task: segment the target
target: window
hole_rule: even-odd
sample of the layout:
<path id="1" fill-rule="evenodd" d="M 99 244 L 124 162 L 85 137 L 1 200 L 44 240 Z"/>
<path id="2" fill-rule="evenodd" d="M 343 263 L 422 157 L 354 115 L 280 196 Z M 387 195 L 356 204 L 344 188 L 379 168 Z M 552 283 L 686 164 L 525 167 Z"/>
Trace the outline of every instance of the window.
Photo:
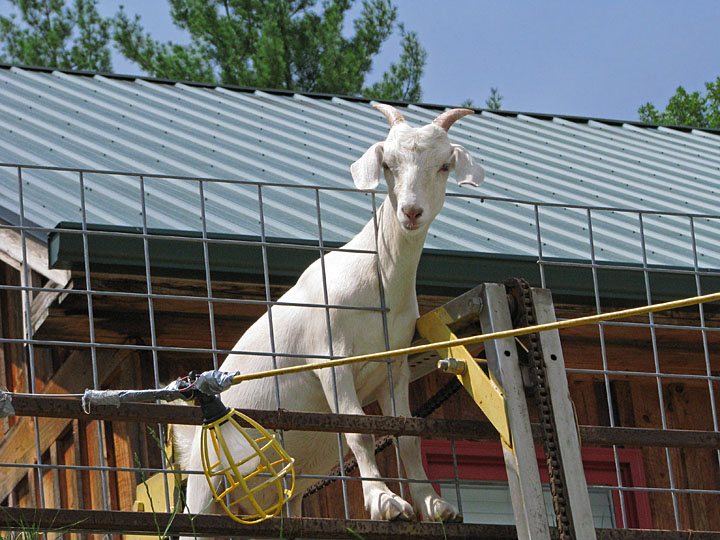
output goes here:
<path id="1" fill-rule="evenodd" d="M 460 441 L 455 443 L 462 510 L 467 523 L 509 524 L 514 523 L 505 467 L 500 444 L 494 443 Z M 583 448 L 582 455 L 596 527 L 621 527 L 623 523 L 619 491 L 599 486 L 618 486 L 613 450 L 608 448 Z M 435 485 L 436 490 L 449 501 L 457 502 L 457 496 L 451 442 L 424 440 L 422 444 L 424 463 L 430 479 L 439 480 Z M 644 491 L 624 491 L 624 502 L 628 528 L 651 528 L 651 521 L 648 493 Z M 618 449 L 621 480 L 624 487 L 645 487 L 644 473 L 640 449 Z M 541 479 L 544 491 L 549 523 L 554 524 L 554 518 L 543 449 L 539 445 L 536 449 Z"/>

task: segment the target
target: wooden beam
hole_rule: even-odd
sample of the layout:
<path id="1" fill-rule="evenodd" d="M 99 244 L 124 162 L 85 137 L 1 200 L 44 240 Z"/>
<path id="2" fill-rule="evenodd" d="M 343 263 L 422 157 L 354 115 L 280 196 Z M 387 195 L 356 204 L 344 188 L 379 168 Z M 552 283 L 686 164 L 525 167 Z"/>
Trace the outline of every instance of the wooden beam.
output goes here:
<path id="1" fill-rule="evenodd" d="M 8 379 L 6 363 L 6 357 L 4 347 L 0 343 L 0 384 L 3 388 L 7 388 Z M 9 419 L 5 417 L 0 418 L 0 436 L 2 436 L 6 433 L 10 426 Z M 3 313 L 0 307 L 0 336 L 3 336 L 2 325 Z"/>
<path id="2" fill-rule="evenodd" d="M 92 370 L 89 351 L 74 351 L 44 388 L 44 393 L 80 393 L 93 385 Z M 0 463 L 32 464 L 36 462 L 36 454 L 34 418 L 24 417 L 17 421 L 0 442 Z M 43 454 L 71 423 L 71 419 L 37 418 L 40 436 L 40 449 Z M 116 351 L 108 350 L 98 350 L 97 359 L 98 377 L 102 383 L 119 365 L 135 353 L 127 350 Z M 0 485 L 0 501 L 5 499 L 13 490 L 17 484 L 27 473 L 28 469 L 24 467 L 16 467 L 3 470 L 3 481 Z"/>
<path id="3" fill-rule="evenodd" d="M 112 431 L 112 449 L 109 453 L 110 462 L 117 467 L 136 468 L 135 456 L 140 454 L 138 442 L 146 426 L 137 423 L 111 422 L 105 425 L 110 426 Z M 136 497 L 137 477 L 136 472 L 126 471 L 118 471 L 115 476 L 118 501 L 116 508 L 120 510 L 131 510 Z M 139 357 L 135 355 L 130 364 L 121 371 L 116 383 L 121 388 L 142 388 L 140 377 L 141 369 Z"/>
<path id="4" fill-rule="evenodd" d="M 31 333 L 34 336 L 50 314 L 50 306 L 59 304 L 69 294 L 63 291 L 68 287 L 62 287 L 52 281 L 44 288 L 48 289 L 33 293 L 31 304 L 31 322 L 32 326 Z M 71 280 L 66 286 L 72 286 Z"/>
<path id="5" fill-rule="evenodd" d="M 50 274 L 55 278 L 63 281 L 57 282 L 47 276 L 48 272 L 40 273 L 33 267 L 29 277 L 32 286 L 45 288 L 41 291 L 32 291 L 27 295 L 19 288 L 25 285 L 23 271 L 21 263 L 13 259 L 2 250 L 8 246 L 3 244 L 3 234 L 7 232 L 0 230 L 0 263 L 5 261 L 6 265 L 0 265 L 6 278 L 0 281 L 5 285 L 17 286 L 17 290 L 6 290 L 1 292 L 8 296 L 13 293 L 20 298 L 20 308 L 11 312 L 22 322 L 20 328 L 25 329 L 25 310 L 26 300 L 30 298 L 30 314 L 32 328 L 30 334 L 34 335 L 49 315 L 51 305 L 57 305 L 67 296 L 66 289 L 74 287 L 68 271 L 66 276 L 57 276 Z M 20 338 L 22 334 L 6 336 L 13 338 Z M 10 278 L 11 273 L 15 276 Z"/>
<path id="6" fill-rule="evenodd" d="M 25 251 L 27 263 L 32 270 L 42 275 L 54 283 L 62 287 L 66 286 L 70 279 L 71 273 L 66 270 L 57 270 L 49 268 L 47 246 L 32 237 L 25 235 Z M 16 269 L 22 272 L 23 252 L 22 236 L 19 231 L 8 229 L 0 229 L 0 259 Z"/>
<path id="7" fill-rule="evenodd" d="M 23 335 L 23 324 L 22 320 L 23 306 L 20 293 L 14 290 L 2 290 L 0 294 L 0 336 L 4 338 L 17 338 Z M 4 343 L 6 366 L 6 379 L 2 381 L 9 391 L 16 392 L 27 392 L 27 379 L 25 365 L 25 357 L 22 345 L 17 343 Z M 0 281 L 3 285 L 16 286 L 20 284 L 20 275 L 8 265 L 0 265 Z M 14 421 L 11 417 L 10 422 L 11 427 Z"/>

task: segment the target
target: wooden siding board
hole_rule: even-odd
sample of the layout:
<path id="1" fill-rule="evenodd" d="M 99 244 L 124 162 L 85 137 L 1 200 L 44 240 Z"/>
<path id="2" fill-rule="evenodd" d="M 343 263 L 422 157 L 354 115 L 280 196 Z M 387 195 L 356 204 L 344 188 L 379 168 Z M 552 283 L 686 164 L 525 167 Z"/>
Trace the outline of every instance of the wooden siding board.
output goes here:
<path id="1" fill-rule="evenodd" d="M 135 459 L 138 454 L 138 441 L 140 437 L 140 432 L 146 426 L 125 422 L 113 422 L 108 424 L 112 427 L 112 451 L 110 455 L 113 466 L 124 468 L 133 468 L 137 466 Z M 119 471 L 114 474 L 117 494 L 116 509 L 131 511 L 135 499 L 137 480 L 137 474 L 133 472 L 125 472 Z M 138 387 L 138 369 L 139 359 L 135 354 L 125 366 L 121 366 L 113 380 L 113 386 L 120 388 L 133 388 Z"/>
<path id="2" fill-rule="evenodd" d="M 8 372 L 9 374 L 9 362 L 5 352 L 5 345 L 3 342 L 0 346 L 0 388 L 9 388 Z M 11 417 L 5 416 L 0 419 L 0 438 L 2 438 L 11 426 L 10 421 Z M 3 331 L 3 322 L 5 315 L 3 312 L 1 298 L 0 299 L 0 337 L 4 336 Z"/>
<path id="3" fill-rule="evenodd" d="M 21 294 L 18 290 L 7 290 L 0 291 L 0 300 L 2 304 L 2 337 L 15 339 L 23 337 L 23 329 L 21 316 L 22 312 L 22 305 Z M 27 391 L 25 362 L 22 344 L 12 343 L 3 343 L 5 354 L 9 364 L 8 391 L 23 392 Z M 0 270 L 3 274 L 0 279 L 3 284 L 16 287 L 21 285 L 18 272 L 6 265 L 0 265 Z M 15 423 L 11 420 L 11 424 Z"/>
<path id="4" fill-rule="evenodd" d="M 45 393 L 74 393 L 81 392 L 92 385 L 92 369 L 88 351 L 75 351 L 68 359 L 45 387 Z M 33 418 L 21 418 L 0 442 L 0 462 L 13 463 L 36 463 L 35 435 Z M 40 448 L 43 453 L 59 437 L 70 423 L 70 419 L 42 418 L 37 420 L 40 434 Z M 98 374 L 101 381 L 120 363 L 128 358 L 133 353 L 126 351 L 102 351 L 98 352 Z M 3 482 L 0 486 L 0 500 L 4 500 L 23 475 L 26 469 L 8 469 Z"/>
<path id="5" fill-rule="evenodd" d="M 672 382 L 664 386 L 669 427 L 682 425 L 684 429 L 700 429 L 713 430 L 709 397 L 706 385 L 699 381 Z M 718 453 L 712 450 L 690 449 L 673 449 L 671 453 L 677 486 L 681 488 L 716 490 L 720 488 L 720 472 L 718 468 Z M 710 495 L 690 493 L 678 495 L 678 502 L 681 518 L 681 527 L 702 530 L 720 530 L 720 516 L 716 510 L 720 499 L 720 495 Z"/>

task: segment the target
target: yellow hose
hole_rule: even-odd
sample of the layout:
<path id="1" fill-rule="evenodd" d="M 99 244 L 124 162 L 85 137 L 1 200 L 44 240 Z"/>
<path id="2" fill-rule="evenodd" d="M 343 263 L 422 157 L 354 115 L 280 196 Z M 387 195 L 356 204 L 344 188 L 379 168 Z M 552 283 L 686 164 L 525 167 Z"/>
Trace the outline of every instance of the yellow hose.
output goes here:
<path id="1" fill-rule="evenodd" d="M 720 292 L 662 303 L 633 308 L 532 326 L 477 335 L 440 342 L 399 349 L 343 358 L 321 362 L 275 369 L 246 375 L 240 374 L 232 378 L 234 384 L 249 380 L 339 366 L 419 353 L 452 346 L 463 346 L 480 343 L 495 339 L 507 338 L 539 332 L 572 327 L 639 315 L 720 300 Z"/>

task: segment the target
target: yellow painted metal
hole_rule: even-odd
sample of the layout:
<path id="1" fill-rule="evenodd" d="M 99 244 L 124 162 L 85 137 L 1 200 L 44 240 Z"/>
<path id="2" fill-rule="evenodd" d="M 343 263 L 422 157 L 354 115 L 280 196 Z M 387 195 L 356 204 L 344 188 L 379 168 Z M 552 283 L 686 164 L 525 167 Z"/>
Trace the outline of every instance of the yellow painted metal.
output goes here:
<path id="1" fill-rule="evenodd" d="M 283 375 L 294 373 L 384 359 L 426 352 L 445 347 L 476 344 L 491 340 L 518 336 L 533 333 L 590 324 L 628 317 L 715 301 L 720 301 L 720 292 L 710 294 L 629 309 L 526 327 L 454 339 L 443 342 L 429 344 L 344 358 L 322 362 L 293 366 L 249 374 L 239 374 L 233 377 L 233 383 L 237 384 L 243 381 Z"/>
<path id="2" fill-rule="evenodd" d="M 164 473 L 157 473 L 146 479 L 136 487 L 136 497 L 131 510 L 138 512 L 161 512 L 165 511 L 165 485 Z M 180 488 L 180 484 L 177 478 L 180 474 L 167 474 L 167 484 L 168 494 L 171 506 L 168 512 L 174 512 L 177 499 L 177 493 Z M 124 540 L 158 540 L 158 535 L 146 535 L 131 534 L 122 536 Z"/>
<path id="3" fill-rule="evenodd" d="M 177 499 L 177 495 L 181 482 L 179 473 L 157 473 L 145 479 L 136 487 L 136 498 L 133 504 L 133 511 L 146 512 L 174 512 Z M 167 476 L 167 481 L 168 497 L 170 501 L 170 509 L 165 509 L 165 489 L 166 485 L 164 476 Z"/>
<path id="4" fill-rule="evenodd" d="M 201 439 L 201 458 L 203 469 L 213 497 L 228 515 L 238 522 L 248 524 L 256 523 L 278 515 L 282 508 L 292 495 L 295 482 L 294 459 L 289 456 L 273 435 L 254 420 L 231 408 L 228 413 L 216 421 L 203 425 Z M 244 513 L 238 513 L 242 507 Z M 283 486 L 286 481 L 289 487 Z"/>
<path id="5" fill-rule="evenodd" d="M 183 482 L 187 475 L 178 472 L 168 473 L 157 473 L 147 478 L 143 477 L 142 482 L 136 486 L 136 496 L 131 510 L 139 512 L 176 512 L 176 505 L 180 502 L 179 494 Z M 172 461 L 173 452 L 172 439 L 172 426 L 169 426 L 166 435 L 166 440 L 163 450 L 167 461 Z M 141 540 L 158 539 L 158 534 L 154 535 L 124 535 L 124 540 Z M 166 509 L 166 503 L 169 499 L 170 507 Z M 168 495 L 166 499 L 166 488 Z"/>
<path id="6" fill-rule="evenodd" d="M 496 429 L 505 443 L 510 447 L 512 442 L 507 418 L 505 400 L 502 390 L 499 385 L 484 372 L 475 359 L 464 345 L 447 345 L 436 349 L 441 357 L 452 358 L 464 361 L 466 365 L 464 373 L 456 375 L 486 416 Z M 417 322 L 418 332 L 426 339 L 434 344 L 456 342 L 458 338 L 447 325 L 452 319 L 443 308 L 439 308 L 421 317 Z"/>

